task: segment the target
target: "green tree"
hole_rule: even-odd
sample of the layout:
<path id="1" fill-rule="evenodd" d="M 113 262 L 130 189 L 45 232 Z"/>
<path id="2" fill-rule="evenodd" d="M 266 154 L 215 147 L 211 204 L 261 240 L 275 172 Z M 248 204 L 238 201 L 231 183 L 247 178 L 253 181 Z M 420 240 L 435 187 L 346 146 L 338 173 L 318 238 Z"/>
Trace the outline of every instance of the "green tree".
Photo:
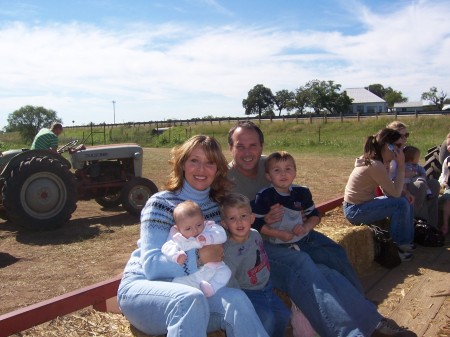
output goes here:
<path id="1" fill-rule="evenodd" d="M 258 84 L 252 89 L 248 92 L 248 97 L 242 101 L 242 104 L 245 109 L 245 115 L 258 114 L 261 119 L 263 113 L 269 110 L 272 110 L 274 103 L 274 96 L 270 88 L 266 88 L 263 84 Z"/>
<path id="2" fill-rule="evenodd" d="M 59 118 L 54 110 L 46 109 L 43 107 L 39 107 L 27 105 L 9 114 L 7 120 L 8 124 L 5 129 L 8 131 L 18 131 L 25 143 L 31 143 L 40 129 L 44 127 L 50 127 L 53 122 L 61 123 L 61 119 Z"/>
<path id="3" fill-rule="evenodd" d="M 371 92 L 379 97 L 384 99 L 385 93 L 386 95 L 386 90 L 382 84 L 371 84 L 367 87 L 365 87 L 365 89 Z"/>
<path id="4" fill-rule="evenodd" d="M 383 99 L 387 102 L 388 106 L 388 108 L 392 110 L 394 106 L 395 103 L 406 102 L 408 101 L 408 98 L 403 96 L 403 92 L 392 89 L 394 88 L 389 87 L 385 87 L 381 84 L 370 84 L 369 86 L 365 88 L 379 97 Z"/>
<path id="5" fill-rule="evenodd" d="M 431 102 L 436 106 L 438 110 L 442 110 L 445 101 L 447 96 L 447 92 L 446 94 L 442 89 L 439 94 L 438 91 L 436 87 L 431 87 L 429 91 L 427 92 L 423 92 L 421 98 L 424 100 L 430 101 Z"/>
<path id="6" fill-rule="evenodd" d="M 276 93 L 274 97 L 274 104 L 276 105 L 277 109 L 279 112 L 279 116 L 281 116 L 281 113 L 283 109 L 285 109 L 289 111 L 290 109 L 291 104 L 289 103 L 295 99 L 295 95 L 293 92 L 284 89 L 277 92 Z"/>
<path id="7" fill-rule="evenodd" d="M 288 110 L 296 109 L 296 114 L 301 115 L 302 115 L 307 107 L 310 106 L 310 97 L 309 92 L 305 87 L 301 86 L 301 87 L 297 88 L 294 95 L 294 99 L 289 102 L 288 105 L 289 105 Z"/>
<path id="8" fill-rule="evenodd" d="M 388 108 L 392 110 L 394 106 L 395 103 L 406 102 L 408 101 L 408 98 L 403 96 L 402 92 L 394 90 L 390 87 L 388 87 L 385 94 L 383 98 L 387 103 L 388 104 Z"/>
<path id="9" fill-rule="evenodd" d="M 309 98 L 309 103 L 311 108 L 318 114 L 323 110 L 326 110 L 330 113 L 334 113 L 347 112 L 352 101 L 352 99 L 344 92 L 340 93 L 341 85 L 339 84 L 335 84 L 334 81 L 324 81 L 314 80 L 307 83 L 305 87 L 308 92 Z"/>

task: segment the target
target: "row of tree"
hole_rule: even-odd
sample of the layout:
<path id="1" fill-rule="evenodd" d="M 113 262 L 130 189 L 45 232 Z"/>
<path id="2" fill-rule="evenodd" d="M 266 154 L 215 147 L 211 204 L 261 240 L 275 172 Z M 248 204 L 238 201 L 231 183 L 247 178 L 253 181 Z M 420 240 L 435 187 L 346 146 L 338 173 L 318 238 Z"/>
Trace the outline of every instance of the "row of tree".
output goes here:
<path id="1" fill-rule="evenodd" d="M 257 84 L 249 91 L 246 99 L 243 99 L 242 104 L 245 110 L 245 115 L 258 114 L 259 117 L 266 116 L 275 116 L 274 109 L 278 111 L 280 117 L 283 110 L 301 115 L 307 111 L 312 111 L 317 114 L 324 112 L 335 114 L 340 114 L 347 113 L 350 109 L 353 99 L 349 97 L 345 91 L 341 91 L 341 85 L 333 82 L 335 81 L 326 81 L 312 80 L 293 91 L 285 90 L 279 90 L 274 95 L 270 89 L 261 84 Z M 407 102 L 408 98 L 403 96 L 402 92 L 379 84 L 372 84 L 365 88 L 387 102 L 389 109 L 392 109 L 395 103 L 403 102 Z M 422 94 L 422 99 L 431 102 L 437 110 L 442 110 L 443 104 L 448 103 L 447 94 L 442 91 L 438 92 L 437 88 L 432 86 L 429 91 Z"/>

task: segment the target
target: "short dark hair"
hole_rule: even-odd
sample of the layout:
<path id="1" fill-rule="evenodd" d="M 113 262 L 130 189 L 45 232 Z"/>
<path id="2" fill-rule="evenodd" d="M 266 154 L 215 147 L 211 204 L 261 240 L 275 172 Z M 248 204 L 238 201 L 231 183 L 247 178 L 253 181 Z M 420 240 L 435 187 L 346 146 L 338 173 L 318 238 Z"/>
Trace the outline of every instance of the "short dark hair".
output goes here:
<path id="1" fill-rule="evenodd" d="M 420 154 L 420 149 L 416 147 L 412 146 L 405 146 L 403 150 L 405 158 L 405 162 L 409 162 L 413 160 L 415 155 L 418 153 Z"/>
<path id="2" fill-rule="evenodd" d="M 281 161 L 286 161 L 290 160 L 293 162 L 295 170 L 297 170 L 295 160 L 291 154 L 285 151 L 276 151 L 267 156 L 265 160 L 265 172 L 268 173 L 273 161 L 274 162 L 277 163 Z"/>
<path id="3" fill-rule="evenodd" d="M 260 142 L 261 145 L 265 144 L 264 143 L 264 136 L 261 130 L 256 124 L 252 122 L 247 120 L 248 121 L 240 121 L 233 127 L 229 130 L 228 137 L 228 144 L 231 148 L 233 145 L 233 141 L 232 137 L 234 133 L 237 128 L 241 128 L 249 130 L 254 130 L 258 135 Z"/>

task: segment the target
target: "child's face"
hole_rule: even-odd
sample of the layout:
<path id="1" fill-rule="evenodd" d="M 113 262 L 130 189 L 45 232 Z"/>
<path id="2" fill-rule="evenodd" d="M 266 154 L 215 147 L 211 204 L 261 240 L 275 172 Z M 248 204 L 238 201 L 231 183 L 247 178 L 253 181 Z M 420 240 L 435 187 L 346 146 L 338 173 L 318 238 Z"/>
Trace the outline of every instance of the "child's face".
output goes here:
<path id="1" fill-rule="evenodd" d="M 277 190 L 284 192 L 288 192 L 290 186 L 294 180 L 296 176 L 296 171 L 294 163 L 291 159 L 286 159 L 288 160 L 272 161 L 270 164 L 269 170 L 266 174 L 266 178 L 274 185 Z"/>
<path id="2" fill-rule="evenodd" d="M 195 214 L 194 216 L 188 217 L 182 217 L 182 221 L 179 222 L 181 223 L 176 223 L 177 228 L 180 233 L 186 238 L 195 237 L 201 233 L 204 229 L 205 225 L 204 224 L 204 219 L 202 215 L 200 214 Z"/>
<path id="3" fill-rule="evenodd" d="M 248 238 L 251 227 L 255 219 L 255 217 L 251 210 L 250 206 L 244 206 L 240 207 L 227 207 L 223 212 L 222 225 L 229 231 L 231 239 L 237 242 L 245 242 Z"/>

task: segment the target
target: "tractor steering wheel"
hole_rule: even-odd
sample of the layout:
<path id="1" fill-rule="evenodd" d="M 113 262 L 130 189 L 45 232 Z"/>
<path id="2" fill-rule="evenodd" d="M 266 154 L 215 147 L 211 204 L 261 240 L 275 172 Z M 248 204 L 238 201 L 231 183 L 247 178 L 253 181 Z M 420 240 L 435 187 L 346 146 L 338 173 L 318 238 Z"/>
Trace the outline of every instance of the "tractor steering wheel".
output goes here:
<path id="1" fill-rule="evenodd" d="M 61 154 L 78 144 L 78 140 L 73 140 L 68 143 L 64 145 L 57 150 L 57 152 Z"/>

